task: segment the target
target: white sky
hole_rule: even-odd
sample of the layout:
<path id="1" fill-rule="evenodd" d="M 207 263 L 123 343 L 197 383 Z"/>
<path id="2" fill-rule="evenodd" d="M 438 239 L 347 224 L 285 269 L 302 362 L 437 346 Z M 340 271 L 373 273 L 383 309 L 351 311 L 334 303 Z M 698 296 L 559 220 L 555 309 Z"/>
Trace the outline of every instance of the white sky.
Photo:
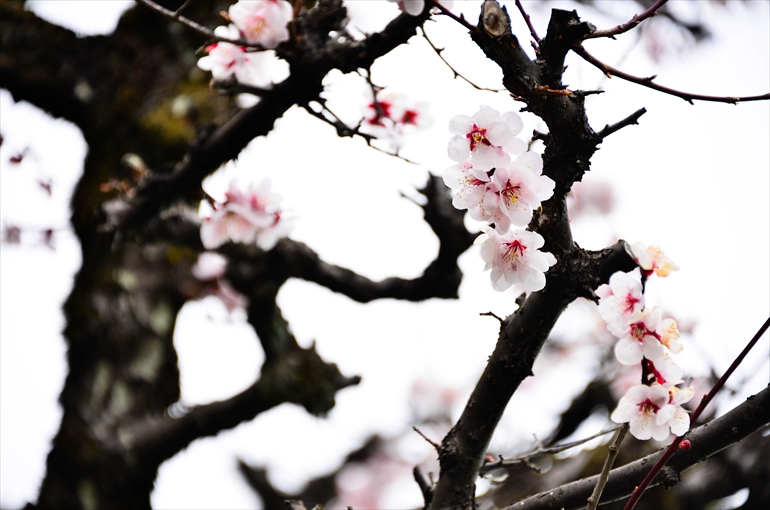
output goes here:
<path id="1" fill-rule="evenodd" d="M 694 335 L 685 337 L 686 350 L 678 359 L 689 376 L 703 375 L 710 364 L 723 371 L 770 312 L 770 158 L 770 103 L 691 104 L 615 79 L 607 81 L 594 69 L 571 57 L 565 80 L 573 88 L 602 88 L 608 92 L 588 99 L 588 118 L 596 130 L 645 106 L 648 110 L 639 123 L 611 136 L 596 155 L 585 181 L 612 183 L 618 202 L 610 217 L 586 216 L 573 222 L 574 239 L 584 248 L 603 248 L 618 238 L 661 245 L 682 269 L 667 279 L 650 282 L 647 305 L 661 304 L 683 322 L 695 323 Z M 411 385 L 420 378 L 437 392 L 444 386 L 457 390 L 456 416 L 498 338 L 495 320 L 477 315 L 490 310 L 502 316 L 513 312 L 516 292 L 495 293 L 473 248 L 460 259 L 465 275 L 460 300 L 414 304 L 386 300 L 362 306 L 313 284 L 292 280 L 282 289 L 278 301 L 302 346 L 315 341 L 324 360 L 337 363 L 344 375 L 362 374 L 362 385 L 339 392 L 336 407 L 327 419 L 316 419 L 295 406 L 284 405 L 236 429 L 195 443 L 161 467 L 153 498 L 155 508 L 253 508 L 259 503 L 235 469 L 235 456 L 270 469 L 271 481 L 286 491 L 298 490 L 306 479 L 329 472 L 372 432 L 401 437 L 399 452 L 413 463 L 435 458 L 430 446 L 409 431 Z M 451 163 L 446 156 L 447 122 L 458 113 L 473 114 L 482 103 L 503 111 L 521 108 L 505 94 L 478 93 L 452 76 L 422 40 L 417 38 L 373 66 L 374 82 L 431 104 L 435 127 L 409 140 L 402 154 L 422 164 L 416 167 L 368 149 L 361 140 L 339 140 L 331 129 L 296 108 L 287 113 L 268 137 L 254 140 L 236 163 L 227 165 L 205 184 L 214 196 L 221 194 L 233 177 L 243 184 L 269 177 L 297 224 L 290 237 L 307 243 L 327 260 L 373 278 L 417 276 L 436 254 L 437 244 L 415 205 L 400 197 L 424 182 L 426 169 L 438 174 Z M 56 401 L 66 372 L 60 308 L 80 261 L 75 239 L 66 233 L 59 234 L 56 252 L 44 247 L 30 233 L 20 246 L 0 246 L 0 507 L 18 507 L 36 497 L 50 440 L 57 430 L 60 411 Z M 641 44 L 628 53 L 634 35 L 585 43 L 593 54 L 638 76 L 657 74 L 659 83 L 689 91 L 718 95 L 752 95 L 770 91 L 770 3 L 729 1 L 725 7 L 697 4 L 715 38 L 698 46 L 670 37 L 665 42 L 677 48 L 653 63 Z M 78 177 L 86 148 L 78 132 L 64 121 L 51 122 L 28 104 L 15 104 L 4 90 L 0 96 L 0 133 L 6 138 L 0 150 L 0 222 L 36 228 L 65 227 L 68 191 Z M 184 306 L 174 336 L 180 360 L 183 403 L 190 405 L 226 398 L 252 384 L 263 358 L 260 347 L 242 312 L 229 316 L 215 297 Z M 512 402 L 491 446 L 502 453 L 530 447 L 532 435 L 545 436 L 563 407 L 596 362 L 590 336 L 597 328 L 591 305 L 581 301 L 571 308 L 554 332 L 571 343 L 568 360 L 550 372 L 542 362 Z M 498 88 L 501 73 L 468 38 L 464 29 L 448 19 L 428 24 L 429 34 L 451 62 L 479 84 Z M 85 34 L 112 31 L 119 2 L 37 2 L 36 11 Z M 329 108 L 354 122 L 366 95 L 361 77 L 336 75 L 328 79 Z M 732 380 L 747 380 L 732 403 L 768 385 L 768 341 L 763 341 Z M 397 13 L 391 4 L 358 1 L 350 4 L 355 25 L 369 32 Z M 407 464 L 384 505 L 396 509 L 421 504 Z M 609 17 L 587 7 L 577 7 L 581 17 L 605 28 L 626 20 L 639 9 L 628 2 L 603 3 L 617 14 Z M 551 7 L 575 8 L 569 2 L 525 3 L 542 37 Z M 468 19 L 476 20 L 479 1 L 454 2 Z M 11 166 L 7 158 L 29 145 L 37 156 Z M 34 180 L 53 177 L 54 195 L 48 200 Z M 514 30 L 523 42 L 529 39 L 511 1 Z M 524 113 L 525 133 L 544 128 L 533 115 Z M 690 5 L 676 1 L 673 6 L 686 15 Z M 435 430 L 432 439 L 439 441 L 444 431 Z"/>

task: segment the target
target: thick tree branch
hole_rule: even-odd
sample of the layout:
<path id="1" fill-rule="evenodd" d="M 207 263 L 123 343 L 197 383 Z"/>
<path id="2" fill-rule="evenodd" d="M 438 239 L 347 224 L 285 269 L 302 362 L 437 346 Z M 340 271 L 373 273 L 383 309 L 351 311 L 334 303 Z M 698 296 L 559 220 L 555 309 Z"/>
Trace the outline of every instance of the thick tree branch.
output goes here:
<path id="1" fill-rule="evenodd" d="M 692 467 L 713 455 L 738 442 L 770 423 L 770 388 L 766 388 L 723 416 L 692 430 L 684 437 L 692 443 L 692 448 L 688 450 L 679 450 L 669 462 L 668 467 L 670 471 L 658 477 L 652 486 L 656 486 L 662 483 L 676 484 L 682 472 Z M 598 475 L 570 483 L 533 496 L 509 506 L 506 510 L 541 510 L 576 509 L 585 507 L 585 503 L 598 479 Z M 633 490 L 649 471 L 650 467 L 663 455 L 661 451 L 611 471 L 608 482 L 604 489 L 602 504 L 627 498 Z"/>
<path id="2" fill-rule="evenodd" d="M 460 418 L 442 442 L 439 458 L 441 466 L 441 475 L 437 483 L 431 508 L 471 508 L 473 504 L 475 480 L 495 428 L 513 394 L 524 379 L 532 375 L 532 366 L 555 322 L 569 303 L 580 295 L 588 297 L 597 286 L 608 281 L 610 275 L 617 271 L 629 271 L 636 266 L 624 241 L 619 241 L 615 246 L 598 252 L 574 250 L 547 273 L 547 285 L 543 290 L 530 295 L 519 309 L 503 321 L 498 342 Z"/>
<path id="3" fill-rule="evenodd" d="M 303 40 L 306 45 L 319 44 L 323 46 L 299 47 L 295 56 L 290 59 L 291 76 L 279 84 L 254 107 L 240 112 L 189 153 L 176 165 L 171 173 L 149 181 L 138 189 L 134 199 L 121 198 L 106 206 L 107 220 L 103 228 L 109 231 L 117 229 L 133 229 L 149 220 L 161 210 L 180 198 L 190 198 L 198 192 L 202 180 L 226 162 L 235 158 L 254 137 L 267 135 L 279 117 L 294 104 L 305 104 L 318 98 L 322 88 L 322 80 L 331 69 L 338 69 L 345 73 L 368 67 L 378 58 L 408 40 L 429 15 L 428 9 L 421 16 L 401 15 L 388 24 L 382 32 L 373 34 L 363 41 L 330 42 L 324 37 L 309 37 Z M 297 19 L 297 27 L 313 26 L 313 16 L 324 16 L 328 11 L 345 13 L 337 0 L 321 0 L 325 8 L 318 7 L 309 11 L 306 18 Z"/>

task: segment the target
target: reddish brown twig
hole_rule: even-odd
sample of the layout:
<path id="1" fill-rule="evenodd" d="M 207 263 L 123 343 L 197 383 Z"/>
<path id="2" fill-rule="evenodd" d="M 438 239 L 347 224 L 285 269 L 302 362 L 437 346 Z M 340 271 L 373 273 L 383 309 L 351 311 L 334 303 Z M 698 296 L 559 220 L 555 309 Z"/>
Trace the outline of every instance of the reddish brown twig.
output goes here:
<path id="1" fill-rule="evenodd" d="M 596 67 L 609 77 L 616 76 L 622 79 L 671 95 L 682 98 L 692 105 L 695 100 L 736 104 L 740 102 L 763 100 L 770 100 L 770 93 L 754 96 L 745 96 L 741 97 L 729 96 L 713 96 L 689 93 L 680 91 L 654 83 L 656 76 L 646 77 L 637 77 L 618 70 L 600 61 L 587 52 L 581 44 L 577 44 L 573 47 L 573 51 L 585 60 Z"/>
<path id="2" fill-rule="evenodd" d="M 537 34 L 531 22 L 531 18 L 525 11 L 520 1 L 521 0 L 515 0 L 515 4 L 524 19 L 529 30 L 536 44 L 539 45 L 541 40 Z M 536 51 L 539 47 L 535 47 Z"/>
<path id="3" fill-rule="evenodd" d="M 634 28 L 646 19 L 656 15 L 658 10 L 669 0 L 659 0 L 648 9 L 641 14 L 634 15 L 632 19 L 625 23 L 609 29 L 595 31 L 586 36 L 585 39 L 590 39 L 594 38 L 607 37 L 615 39 L 615 36 L 626 32 Z"/>
<path id="4" fill-rule="evenodd" d="M 768 318 L 744 349 L 733 362 L 729 368 L 713 387 L 708 394 L 703 397 L 699 405 L 690 417 L 690 429 L 700 415 L 716 394 L 723 386 L 727 380 L 737 368 L 749 352 L 756 344 L 770 326 L 770 318 Z M 646 489 L 654 479 L 666 463 L 676 452 L 685 435 L 676 438 L 643 480 L 634 490 L 624 508 L 624 510 L 632 510 Z"/>

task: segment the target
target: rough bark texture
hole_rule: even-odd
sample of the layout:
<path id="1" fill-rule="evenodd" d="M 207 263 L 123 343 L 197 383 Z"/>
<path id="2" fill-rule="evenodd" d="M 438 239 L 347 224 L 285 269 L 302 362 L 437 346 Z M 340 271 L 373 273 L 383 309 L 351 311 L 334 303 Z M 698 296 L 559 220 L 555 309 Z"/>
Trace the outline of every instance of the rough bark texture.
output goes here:
<path id="1" fill-rule="evenodd" d="M 65 413 L 47 463 L 47 471 L 37 504 L 39 508 L 148 508 L 158 465 L 197 439 L 235 426 L 283 402 L 297 403 L 318 416 L 333 408 L 336 391 L 359 381 L 358 376 L 346 377 L 314 351 L 299 347 L 274 300 L 281 285 L 291 276 L 313 281 L 362 301 L 390 297 L 413 300 L 456 297 L 461 275 L 455 260 L 472 243 L 459 212 L 450 207 L 448 195 L 433 178 L 426 187 L 425 219 L 441 239 L 441 252 L 422 277 L 412 281 L 394 278 L 375 283 L 345 269 L 328 265 L 303 244 L 285 241 L 270 253 L 230 246 L 221 249 L 232 258 L 228 279 L 250 299 L 248 317 L 267 355 L 259 377 L 249 389 L 225 401 L 196 407 L 180 418 L 171 418 L 166 410 L 179 399 L 179 374 L 172 340 L 176 316 L 184 302 L 201 294 L 202 286 L 191 274 L 191 268 L 201 250 L 197 224 L 188 219 L 187 205 L 201 199 L 201 181 L 225 162 L 236 157 L 251 139 L 267 134 L 286 109 L 318 99 L 324 76 L 334 68 L 347 72 L 369 67 L 375 60 L 409 39 L 430 14 L 397 17 L 385 30 L 359 42 L 328 35 L 341 28 L 346 14 L 339 0 L 322 0 L 314 10 L 302 10 L 292 26 L 295 37 L 277 50 L 291 64 L 291 76 L 268 92 L 257 107 L 237 112 L 228 99 L 213 93 L 194 65 L 194 53 L 205 39 L 140 6 L 126 13 L 111 36 L 79 38 L 70 31 L 52 25 L 24 10 L 22 1 L 6 0 L 0 3 L 0 86 L 9 90 L 16 100 L 25 100 L 78 125 L 90 147 L 83 174 L 73 198 L 72 223 L 82 245 L 83 264 L 65 306 L 69 372 L 60 399 Z M 213 21 L 229 2 L 193 2 L 184 15 Z M 127 152 L 141 155 L 152 172 L 137 177 L 119 163 Z M 172 115 L 171 102 L 182 93 L 194 104 L 184 119 Z M 103 192 L 104 183 L 119 182 L 121 191 Z M 182 3 L 169 0 L 163 5 L 174 10 Z"/>

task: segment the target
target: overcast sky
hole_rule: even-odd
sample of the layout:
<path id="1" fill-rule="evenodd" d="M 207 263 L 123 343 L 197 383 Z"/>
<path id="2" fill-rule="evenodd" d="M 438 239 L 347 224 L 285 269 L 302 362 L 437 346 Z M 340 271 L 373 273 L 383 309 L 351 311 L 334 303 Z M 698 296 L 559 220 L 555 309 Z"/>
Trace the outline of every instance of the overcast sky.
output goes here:
<path id="1" fill-rule="evenodd" d="M 620 80 L 609 80 L 571 55 L 565 81 L 573 89 L 605 89 L 605 94 L 589 97 L 587 111 L 596 131 L 644 106 L 648 112 L 639 123 L 610 136 L 595 156 L 585 183 L 608 183 L 614 190 L 617 205 L 611 215 L 587 214 L 572 221 L 575 241 L 584 248 L 604 248 L 619 238 L 661 245 L 682 269 L 668 278 L 650 282 L 647 305 L 660 305 L 693 330 L 678 360 L 691 378 L 726 369 L 770 312 L 770 158 L 770 103 L 729 104 L 688 103 Z M 456 391 L 455 418 L 497 341 L 497 322 L 478 312 L 512 313 L 517 292 L 495 293 L 474 247 L 460 258 L 465 276 L 459 301 L 399 302 L 388 300 L 363 306 L 312 284 L 291 280 L 279 293 L 279 303 L 299 342 L 306 347 L 315 341 L 323 359 L 337 363 L 344 375 L 362 374 L 362 385 L 339 392 L 336 407 L 325 420 L 311 417 L 302 409 L 287 404 L 214 438 L 198 441 L 161 467 L 152 502 L 156 508 L 254 508 L 258 501 L 236 471 L 235 456 L 270 469 L 271 480 L 285 491 L 299 490 L 306 479 L 327 473 L 373 432 L 400 439 L 397 455 L 405 465 L 383 505 L 394 508 L 420 505 L 420 493 L 411 481 L 411 464 L 434 458 L 430 446 L 409 431 L 415 380 L 439 394 L 446 388 Z M 434 257 L 438 246 L 418 207 L 400 195 L 412 196 L 429 172 L 439 174 L 452 163 L 446 155 L 448 119 L 457 114 L 474 114 L 483 103 L 504 112 L 522 108 L 505 93 L 481 93 L 453 77 L 419 36 L 372 66 L 374 82 L 431 104 L 434 127 L 408 140 L 402 154 L 420 165 L 412 165 L 369 149 L 361 140 L 338 139 L 332 129 L 297 109 L 289 110 L 269 136 L 254 140 L 234 164 L 228 164 L 204 183 L 210 194 L 221 197 L 232 178 L 243 184 L 269 178 L 297 223 L 290 237 L 307 243 L 325 259 L 373 278 L 417 276 Z M 77 241 L 67 230 L 67 202 L 87 149 L 78 131 L 65 121 L 54 121 L 3 91 L 0 95 L 0 179 L 0 223 L 24 228 L 21 245 L 0 245 L 0 507 L 15 508 L 36 497 L 47 452 L 61 413 L 56 401 L 66 373 L 61 306 L 80 262 Z M 668 32 L 664 19 L 650 25 L 666 51 L 654 62 L 651 42 L 634 43 L 636 35 L 586 42 L 587 49 L 604 61 L 640 76 L 658 74 L 657 82 L 688 91 L 717 95 L 754 95 L 770 91 L 770 3 L 729 1 L 726 5 L 671 3 L 684 16 L 698 16 L 713 32 L 713 38 L 698 45 Z M 262 351 L 242 312 L 228 313 L 215 297 L 184 306 L 174 335 L 181 368 L 182 403 L 192 405 L 226 398 L 252 384 L 262 362 Z M 592 305 L 581 300 L 572 306 L 553 333 L 570 345 L 570 356 L 551 371 L 541 363 L 510 404 L 517 417 L 505 416 L 490 448 L 503 454 L 533 446 L 531 436 L 546 437 L 557 414 L 581 388 L 565 381 L 587 380 L 595 363 L 597 320 Z M 427 24 L 427 31 L 455 67 L 481 85 L 500 87 L 500 71 L 469 39 L 464 29 L 449 19 Z M 85 34 L 110 32 L 115 26 L 121 2 L 77 2 L 35 2 L 36 12 Z M 541 36 L 545 33 L 550 7 L 577 8 L 582 18 L 604 28 L 629 19 L 638 9 L 634 3 L 600 2 L 611 14 L 567 2 L 525 3 Z M 366 85 L 359 76 L 333 74 L 327 79 L 329 107 L 354 124 L 366 100 Z M 733 378 L 745 383 L 732 400 L 719 403 L 721 412 L 768 384 L 768 342 L 762 342 Z M 386 2 L 350 2 L 352 24 L 371 32 L 398 13 Z M 55 251 L 42 244 L 36 230 L 57 228 Z M 479 1 L 455 2 L 456 10 L 476 20 Z M 524 113 L 525 133 L 546 129 L 536 117 Z M 514 30 L 524 42 L 529 37 L 511 2 Z M 33 156 L 13 165 L 8 158 L 27 147 Z M 37 183 L 49 179 L 54 183 L 50 198 Z M 446 431 L 434 430 L 436 442 Z"/>

